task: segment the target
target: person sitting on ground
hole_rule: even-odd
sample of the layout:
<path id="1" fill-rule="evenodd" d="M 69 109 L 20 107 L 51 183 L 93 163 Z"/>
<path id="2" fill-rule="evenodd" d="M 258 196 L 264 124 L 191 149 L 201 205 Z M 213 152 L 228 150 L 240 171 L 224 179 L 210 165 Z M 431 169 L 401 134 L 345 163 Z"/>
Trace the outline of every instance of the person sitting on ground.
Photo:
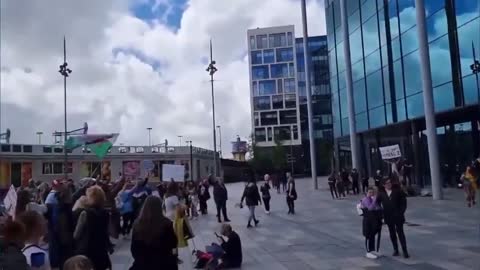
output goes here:
<path id="1" fill-rule="evenodd" d="M 241 266 L 242 262 L 242 247 L 240 238 L 236 232 L 232 228 L 229 224 L 222 224 L 221 234 L 229 239 L 226 242 L 223 237 L 219 236 L 218 237 L 221 242 L 221 246 L 225 252 L 221 259 L 222 262 L 220 263 L 219 268 L 221 269 L 236 268 Z"/>
<path id="2" fill-rule="evenodd" d="M 46 221 L 42 215 L 35 211 L 26 211 L 17 216 L 17 220 L 23 224 L 25 228 L 25 242 L 22 251 L 27 260 L 28 265 L 36 269 L 49 270 L 51 269 L 48 251 L 41 247 L 43 237 L 46 235 L 47 228 L 46 227 Z"/>
<path id="3" fill-rule="evenodd" d="M 91 261 L 86 257 L 81 255 L 77 255 L 77 256 L 72 257 L 66 261 L 64 265 L 63 270 L 94 270 L 93 265 Z"/>

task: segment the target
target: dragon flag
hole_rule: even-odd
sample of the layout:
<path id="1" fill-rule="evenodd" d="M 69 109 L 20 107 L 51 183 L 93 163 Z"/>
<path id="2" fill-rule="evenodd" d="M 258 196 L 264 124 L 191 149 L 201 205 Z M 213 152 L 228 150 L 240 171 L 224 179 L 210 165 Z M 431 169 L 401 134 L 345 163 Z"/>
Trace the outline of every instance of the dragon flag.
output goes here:
<path id="1" fill-rule="evenodd" d="M 113 133 L 111 134 L 89 134 L 71 135 L 68 139 L 65 145 L 66 148 L 72 150 L 79 147 L 88 145 L 93 152 L 102 160 L 108 152 L 108 151 L 113 145 L 117 139 L 119 135 L 118 133 Z"/>

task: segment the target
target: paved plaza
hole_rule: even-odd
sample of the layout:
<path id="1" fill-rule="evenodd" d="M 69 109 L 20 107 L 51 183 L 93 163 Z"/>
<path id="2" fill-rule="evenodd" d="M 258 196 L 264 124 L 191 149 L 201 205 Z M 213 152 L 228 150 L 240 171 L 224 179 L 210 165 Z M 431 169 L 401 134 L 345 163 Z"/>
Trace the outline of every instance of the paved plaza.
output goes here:
<path id="1" fill-rule="evenodd" d="M 356 215 L 355 205 L 361 196 L 350 196 L 343 200 L 332 200 L 325 187 L 326 179 L 321 177 L 321 190 L 314 191 L 309 180 L 297 180 L 298 199 L 296 203 L 297 214 L 293 216 L 287 215 L 287 207 L 285 201 L 285 195 L 272 192 L 272 214 L 266 215 L 261 207 L 257 212 L 260 223 L 258 228 L 246 229 L 248 210 L 234 207 L 239 201 L 244 184 L 240 183 L 226 185 L 229 192 L 228 210 L 233 228 L 240 235 L 243 247 L 244 261 L 242 269 L 255 270 L 303 270 L 318 269 L 322 270 L 339 269 L 384 269 L 393 270 L 397 269 L 454 270 L 480 270 L 480 207 L 469 209 L 465 207 L 461 190 L 446 190 L 446 200 L 438 201 L 422 197 L 408 198 L 408 206 L 406 217 L 408 224 L 405 228 L 411 259 L 390 256 L 393 251 L 386 226 L 383 227 L 381 246 L 381 252 L 387 256 L 374 260 L 365 258 L 364 239 L 361 232 L 361 217 Z M 195 240 L 196 247 L 203 250 L 205 246 L 215 241 L 214 231 L 219 231 L 219 224 L 216 220 L 213 201 L 209 200 L 209 215 L 201 217 L 192 223 L 196 235 Z M 112 257 L 115 270 L 128 269 L 132 263 L 129 240 L 120 240 Z M 181 269 L 192 269 L 188 264 L 189 256 L 183 256 L 186 263 Z"/>

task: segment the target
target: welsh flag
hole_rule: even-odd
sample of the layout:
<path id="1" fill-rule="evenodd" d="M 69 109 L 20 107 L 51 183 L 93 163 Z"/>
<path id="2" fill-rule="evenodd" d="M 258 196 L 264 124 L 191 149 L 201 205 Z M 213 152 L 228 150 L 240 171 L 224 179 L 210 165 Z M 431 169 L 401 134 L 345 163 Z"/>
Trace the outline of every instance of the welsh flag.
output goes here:
<path id="1" fill-rule="evenodd" d="M 108 152 L 108 151 L 113 145 L 117 139 L 119 135 L 118 133 L 113 133 L 111 134 L 88 134 L 74 135 L 70 136 L 65 145 L 66 148 L 72 150 L 79 147 L 88 145 L 93 152 L 102 160 Z"/>

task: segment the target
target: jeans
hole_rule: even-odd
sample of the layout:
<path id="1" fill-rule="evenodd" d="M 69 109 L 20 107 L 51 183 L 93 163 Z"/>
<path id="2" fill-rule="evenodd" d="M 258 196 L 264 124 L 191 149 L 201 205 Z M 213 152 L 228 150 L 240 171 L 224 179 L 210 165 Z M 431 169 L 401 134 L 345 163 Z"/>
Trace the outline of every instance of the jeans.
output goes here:
<path id="1" fill-rule="evenodd" d="M 134 213 L 132 212 L 128 212 L 130 213 L 124 213 L 122 216 L 122 223 L 121 232 L 123 236 L 130 234 L 131 229 L 134 221 Z"/>
<path id="2" fill-rule="evenodd" d="M 272 198 L 268 197 L 263 197 L 263 201 L 264 203 L 265 209 L 267 212 L 270 211 L 270 199 Z"/>
<path id="3" fill-rule="evenodd" d="M 358 181 L 354 181 L 353 180 L 352 185 L 353 194 L 359 194 L 359 185 Z"/>
<path id="4" fill-rule="evenodd" d="M 221 218 L 221 213 L 223 213 L 224 220 L 228 220 L 226 206 L 226 201 L 216 201 L 217 213 L 217 217 L 220 222 Z"/>
<path id="5" fill-rule="evenodd" d="M 291 214 L 295 214 L 294 205 L 294 200 L 292 198 L 288 197 L 287 196 L 286 202 L 287 200 L 287 205 L 289 209 L 288 213 Z"/>
<path id="6" fill-rule="evenodd" d="M 255 207 L 257 206 L 251 205 L 253 206 L 248 206 L 250 215 L 248 220 L 248 224 L 250 225 L 252 220 L 255 222 L 257 221 L 255 217 Z"/>
<path id="7" fill-rule="evenodd" d="M 329 184 L 331 195 L 333 200 L 334 199 L 339 197 L 337 191 L 336 186 L 335 188 L 335 184 L 331 183 L 333 184 Z"/>
<path id="8" fill-rule="evenodd" d="M 390 222 L 388 223 L 387 224 L 392 244 L 393 247 L 395 252 L 398 252 L 398 248 L 397 235 L 398 233 L 398 238 L 400 242 L 402 249 L 403 252 L 407 254 L 407 249 L 406 238 L 404 232 L 403 226 L 403 222 Z"/>
<path id="9" fill-rule="evenodd" d="M 207 210 L 208 206 L 207 205 L 207 201 L 202 199 L 200 201 L 200 210 L 202 214 L 203 215 L 207 214 Z"/>

